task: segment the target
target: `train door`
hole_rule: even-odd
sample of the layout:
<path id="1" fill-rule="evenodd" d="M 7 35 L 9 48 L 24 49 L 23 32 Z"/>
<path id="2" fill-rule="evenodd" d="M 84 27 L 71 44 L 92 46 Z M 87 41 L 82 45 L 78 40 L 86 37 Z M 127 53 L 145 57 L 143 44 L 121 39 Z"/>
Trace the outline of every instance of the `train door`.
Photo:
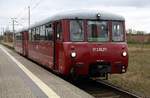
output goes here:
<path id="1" fill-rule="evenodd" d="M 25 31 L 22 33 L 23 41 L 22 40 L 23 47 L 22 45 L 23 49 L 23 55 L 26 56 L 28 55 L 28 33 L 29 32 Z"/>
<path id="2" fill-rule="evenodd" d="M 62 25 L 60 20 L 59 22 L 55 22 L 54 25 L 54 69 L 58 71 L 58 69 L 60 64 L 59 60 L 60 61 L 61 48 L 62 40 Z"/>

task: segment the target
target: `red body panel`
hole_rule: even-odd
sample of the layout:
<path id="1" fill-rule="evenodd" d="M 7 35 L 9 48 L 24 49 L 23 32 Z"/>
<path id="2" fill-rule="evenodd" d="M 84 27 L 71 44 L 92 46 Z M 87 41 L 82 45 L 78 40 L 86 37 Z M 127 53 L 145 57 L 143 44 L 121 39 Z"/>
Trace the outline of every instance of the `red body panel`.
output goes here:
<path id="1" fill-rule="evenodd" d="M 122 56 L 122 52 L 124 51 L 128 51 L 126 43 L 110 43 L 112 42 L 104 43 L 98 43 L 78 42 L 80 43 L 65 42 L 64 45 L 64 52 L 65 56 L 64 60 L 66 61 L 64 67 L 65 69 L 66 67 L 65 73 L 68 74 L 71 68 L 75 66 L 76 65 L 81 64 L 82 66 L 78 68 L 77 67 L 78 74 L 83 75 L 88 75 L 89 67 L 90 65 L 95 63 L 98 62 L 109 62 L 111 65 L 111 74 L 116 73 L 121 73 L 120 65 L 124 65 L 127 69 L 128 63 L 128 56 L 124 57 Z M 73 50 L 74 51 L 77 53 L 77 57 L 75 58 L 71 58 L 70 54 Z"/>
<path id="2" fill-rule="evenodd" d="M 33 60 L 41 64 L 50 68 L 53 68 L 53 42 L 48 41 L 45 41 L 41 42 L 29 42 L 28 45 L 28 53 L 29 51 L 28 57 Z"/>

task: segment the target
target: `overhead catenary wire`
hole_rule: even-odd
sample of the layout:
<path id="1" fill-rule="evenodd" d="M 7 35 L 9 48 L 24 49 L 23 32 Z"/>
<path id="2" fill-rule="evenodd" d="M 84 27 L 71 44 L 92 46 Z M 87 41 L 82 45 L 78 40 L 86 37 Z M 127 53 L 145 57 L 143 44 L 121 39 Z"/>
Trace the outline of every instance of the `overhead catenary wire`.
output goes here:
<path id="1" fill-rule="evenodd" d="M 30 0 L 30 2 L 28 3 L 28 5 L 25 5 L 25 7 L 24 10 L 28 10 L 29 13 L 29 8 L 30 8 L 30 10 L 33 10 L 39 6 L 42 0 L 37 1 L 38 2 L 33 4 L 33 2 L 32 2 L 33 0 Z M 24 17 L 27 16 L 27 14 L 26 15 L 24 11 L 22 11 L 23 13 L 22 15 L 19 16 L 21 16 Z M 20 18 L 19 17 L 17 17 L 18 19 L 22 20 L 22 18 L 21 17 Z M 25 18 L 24 20 L 29 19 L 29 18 Z M 32 13 L 30 13 L 31 15 Z M 24 16 L 23 14 L 25 14 Z M 23 16 L 22 15 L 23 15 Z"/>
<path id="2" fill-rule="evenodd" d="M 31 8 L 32 10 L 38 7 L 40 4 L 42 0 L 40 0 L 32 7 L 31 5 Z"/>
<path id="3" fill-rule="evenodd" d="M 40 0 L 36 3 L 33 4 L 32 1 L 34 0 L 30 0 L 30 1 L 27 6 L 26 4 L 24 10 L 28 10 L 29 6 L 31 10 L 32 10 L 38 7 L 40 4 L 42 0 Z M 23 16 L 24 17 L 26 14 Z M 34 6 L 34 4 L 35 4 L 35 5 Z M 22 10 L 22 12 L 23 12 L 23 11 Z M 24 13 L 25 13 L 25 12 L 24 11 Z"/>
<path id="4" fill-rule="evenodd" d="M 24 0 L 24 2 L 25 6 L 22 8 L 21 9 L 16 16 L 19 20 L 19 16 L 21 18 L 22 15 L 24 15 L 24 11 L 27 9 L 27 5 L 31 4 L 31 1 L 33 0 L 30 0 L 30 2 L 27 2 L 27 0 Z"/>
<path id="5" fill-rule="evenodd" d="M 25 9 L 26 11 L 26 7 L 25 5 L 24 9 L 19 10 L 21 11 L 15 16 L 19 19 L 19 17 L 21 17 L 24 13 Z"/>

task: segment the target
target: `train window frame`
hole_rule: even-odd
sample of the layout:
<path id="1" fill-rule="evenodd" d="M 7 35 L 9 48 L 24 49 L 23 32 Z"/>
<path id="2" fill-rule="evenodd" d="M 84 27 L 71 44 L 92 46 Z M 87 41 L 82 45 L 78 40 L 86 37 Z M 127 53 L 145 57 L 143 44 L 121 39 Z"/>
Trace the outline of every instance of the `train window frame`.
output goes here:
<path id="1" fill-rule="evenodd" d="M 88 42 L 109 42 L 110 40 L 110 33 L 109 20 L 87 20 L 86 24 L 87 34 L 87 40 Z M 92 40 L 90 41 L 89 38 L 89 32 L 88 28 L 89 30 L 88 22 L 97 22 L 98 24 L 98 21 L 100 25 L 101 23 L 99 22 L 105 22 L 106 24 L 107 29 L 106 27 L 106 29 L 107 35 L 105 39 L 103 38 L 100 39 L 102 40 L 98 40 L 94 41 L 96 40 Z M 100 36 L 98 37 L 101 37 L 101 32 L 102 34 L 101 29 L 102 28 L 99 29 L 100 33 L 99 31 Z M 97 28 L 96 27 L 96 29 L 97 29 Z"/>
<path id="2" fill-rule="evenodd" d="M 31 29 L 32 38 L 32 42 L 36 40 L 36 36 L 34 35 L 36 35 L 36 31 L 35 27 Z"/>
<path id="3" fill-rule="evenodd" d="M 85 41 L 85 33 L 84 28 L 85 30 L 84 25 L 84 20 L 82 19 L 70 19 L 69 22 L 69 37 L 70 41 L 75 42 L 81 42 Z M 82 22 L 82 27 L 78 27 L 82 30 L 79 31 L 82 33 L 81 37 L 83 37 L 79 40 L 73 40 L 72 37 L 71 33 L 72 35 L 71 30 L 71 23 L 72 21 L 76 22 L 78 24 L 79 21 Z M 74 26 L 73 25 L 73 27 L 74 27 Z"/>
<path id="4" fill-rule="evenodd" d="M 39 27 L 34 27 L 36 28 L 35 39 L 36 41 L 40 40 L 40 27 L 38 26 Z"/>
<path id="5" fill-rule="evenodd" d="M 112 28 L 111 26 L 112 30 L 111 28 L 112 36 L 112 42 L 124 42 L 125 41 L 124 37 L 125 35 L 123 22 L 121 21 L 112 21 L 111 25 L 112 23 Z M 114 39 L 113 32 L 113 23 L 116 24 L 122 25 L 122 40 L 114 40 L 113 37 Z M 117 37 L 117 39 L 118 39 L 118 38 Z"/>
<path id="6" fill-rule="evenodd" d="M 50 41 L 54 40 L 53 39 L 53 30 L 52 23 L 50 22 L 48 23 L 46 23 L 45 26 L 45 40 Z"/>
<path id="7" fill-rule="evenodd" d="M 32 41 L 32 34 L 31 29 L 28 30 L 29 34 L 29 41 Z"/>
<path id="8" fill-rule="evenodd" d="M 40 28 L 40 40 L 42 41 L 46 40 L 46 32 L 45 34 L 46 30 L 45 32 L 46 28 L 45 25 L 42 25 L 38 28 Z M 41 36 L 42 35 L 44 36 Z"/>
<path id="9" fill-rule="evenodd" d="M 22 33 L 20 32 L 18 33 L 16 33 L 15 36 L 16 41 L 18 42 L 22 41 Z"/>
<path id="10" fill-rule="evenodd" d="M 56 40 L 58 40 L 62 41 L 63 37 L 62 39 L 63 36 L 62 35 L 63 31 L 62 22 L 61 20 L 54 22 L 55 26 L 55 34 L 56 32 L 55 36 Z"/>
<path id="11" fill-rule="evenodd" d="M 18 33 L 16 33 L 15 36 L 15 40 L 18 41 Z"/>

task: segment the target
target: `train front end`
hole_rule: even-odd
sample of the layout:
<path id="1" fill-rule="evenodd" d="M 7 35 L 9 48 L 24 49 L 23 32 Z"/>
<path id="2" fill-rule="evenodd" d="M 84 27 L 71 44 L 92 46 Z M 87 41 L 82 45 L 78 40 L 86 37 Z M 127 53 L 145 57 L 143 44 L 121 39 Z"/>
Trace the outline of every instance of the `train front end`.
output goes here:
<path id="1" fill-rule="evenodd" d="M 100 43 L 98 44 L 94 42 L 95 43 L 90 43 L 82 42 L 84 43 L 73 44 L 75 43 L 70 43 L 70 50 L 68 55 L 70 59 L 67 61 L 70 66 L 70 74 L 81 76 L 98 77 L 107 77 L 108 74 L 119 74 L 124 73 L 127 71 L 128 63 L 128 55 L 127 44 L 122 42 L 123 43 L 113 43 L 109 42 L 104 44 L 105 43 Z"/>
<path id="2" fill-rule="evenodd" d="M 65 65 L 67 66 L 69 70 L 68 69 L 69 74 L 71 74 L 75 76 L 79 76 L 98 77 L 107 77 L 108 74 L 119 74 L 124 73 L 127 71 L 128 63 L 128 47 L 126 42 L 125 25 L 125 21 L 123 20 L 114 20 L 109 18 L 108 20 L 106 19 L 87 19 L 85 20 L 81 19 L 69 20 L 68 25 L 69 23 L 69 31 L 68 35 L 69 41 L 65 42 L 64 43 L 64 47 L 66 51 L 66 61 Z"/>

